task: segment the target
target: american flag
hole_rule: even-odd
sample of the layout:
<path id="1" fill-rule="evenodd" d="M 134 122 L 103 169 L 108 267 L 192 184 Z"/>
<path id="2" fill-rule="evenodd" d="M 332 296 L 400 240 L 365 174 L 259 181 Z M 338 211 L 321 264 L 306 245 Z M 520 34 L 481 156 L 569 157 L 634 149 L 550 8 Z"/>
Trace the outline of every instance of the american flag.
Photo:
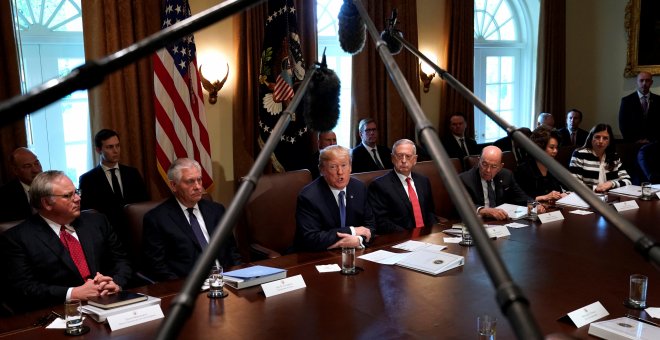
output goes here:
<path id="1" fill-rule="evenodd" d="M 202 175 L 203 185 L 206 190 L 213 184 L 211 154 L 209 138 L 207 129 L 202 90 L 197 67 L 196 54 L 196 49 L 193 36 L 191 35 L 159 51 L 153 56 L 154 74 L 154 102 L 156 114 L 156 132 L 157 146 L 156 153 L 158 168 L 163 178 L 167 181 L 166 172 L 173 161 L 178 158 L 185 157 L 192 158 L 199 162 L 202 168 Z M 166 0 L 162 16 L 162 28 L 166 28 L 190 16 L 190 8 L 187 0 Z"/>

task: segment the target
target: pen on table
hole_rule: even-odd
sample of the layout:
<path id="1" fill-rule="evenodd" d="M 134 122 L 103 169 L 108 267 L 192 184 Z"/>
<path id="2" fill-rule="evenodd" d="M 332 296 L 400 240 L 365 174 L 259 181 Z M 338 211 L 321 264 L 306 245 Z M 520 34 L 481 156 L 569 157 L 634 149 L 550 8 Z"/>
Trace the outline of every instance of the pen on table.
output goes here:
<path id="1" fill-rule="evenodd" d="M 626 317 L 639 321 L 645 323 L 658 327 L 660 327 L 660 324 L 657 323 L 652 321 L 635 316 L 634 315 L 626 314 Z"/>
<path id="2" fill-rule="evenodd" d="M 55 311 L 51 311 L 51 313 L 61 319 L 64 319 L 64 317 L 56 312 Z"/>

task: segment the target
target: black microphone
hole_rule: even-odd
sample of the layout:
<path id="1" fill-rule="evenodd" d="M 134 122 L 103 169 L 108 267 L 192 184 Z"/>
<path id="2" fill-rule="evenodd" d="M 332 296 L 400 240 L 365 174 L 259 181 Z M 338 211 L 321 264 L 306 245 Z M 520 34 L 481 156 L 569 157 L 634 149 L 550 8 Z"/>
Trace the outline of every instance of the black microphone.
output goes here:
<path id="1" fill-rule="evenodd" d="M 305 94 L 303 114 L 307 127 L 317 132 L 330 131 L 336 126 L 339 115 L 339 101 L 340 81 L 334 71 L 327 68 L 325 50 L 324 51 L 321 64 L 317 63 L 320 67 L 316 71 L 311 80 L 307 93 Z"/>
<path id="2" fill-rule="evenodd" d="M 344 2 L 340 9 L 338 16 L 338 35 L 341 49 L 350 54 L 356 54 L 362 51 L 366 40 L 366 26 L 352 0 L 344 0 Z"/>
<path id="3" fill-rule="evenodd" d="M 381 34 L 381 39 L 386 42 L 389 50 L 392 55 L 400 53 L 403 47 L 402 43 L 393 36 L 397 35 L 403 39 L 403 33 L 395 28 L 397 21 L 397 10 L 393 9 L 390 19 L 388 19 L 388 27 Z"/>

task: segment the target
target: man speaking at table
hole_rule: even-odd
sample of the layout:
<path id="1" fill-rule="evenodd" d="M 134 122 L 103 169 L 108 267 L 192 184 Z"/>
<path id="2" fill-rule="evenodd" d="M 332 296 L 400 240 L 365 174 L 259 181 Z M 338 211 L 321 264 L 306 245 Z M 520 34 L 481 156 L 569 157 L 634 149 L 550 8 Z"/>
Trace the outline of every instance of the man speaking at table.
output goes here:
<path id="1" fill-rule="evenodd" d="M 429 178 L 412 171 L 416 163 L 417 157 L 415 144 L 407 139 L 402 139 L 394 143 L 391 159 L 395 169 L 376 179 L 369 185 L 369 203 L 373 210 L 377 223 L 377 232 L 381 234 L 405 230 L 411 230 L 417 227 L 431 226 L 437 222 L 434 212 L 434 205 Z"/>
<path id="2" fill-rule="evenodd" d="M 483 149 L 479 162 L 477 166 L 459 175 L 474 204 L 478 214 L 484 217 L 493 218 L 499 220 L 503 220 L 508 218 L 507 211 L 495 207 L 507 203 L 516 205 L 525 206 L 530 198 L 525 193 L 518 185 L 515 180 L 511 171 L 503 168 L 502 157 L 502 151 L 497 147 L 493 146 L 489 146 Z M 537 208 L 537 212 L 542 213 L 546 210 L 540 204 Z"/>
<path id="3" fill-rule="evenodd" d="M 349 149 L 338 145 L 333 145 L 321 150 L 319 159 L 321 176 L 303 188 L 298 197 L 296 212 L 296 245 L 297 250 L 318 251 L 343 247 L 356 248 L 363 247 L 371 238 L 375 231 L 374 217 L 367 199 L 367 190 L 363 183 L 350 177 L 351 171 L 351 161 Z"/>
<path id="4" fill-rule="evenodd" d="M 80 195 L 69 178 L 63 172 L 50 170 L 39 174 L 33 181 L 30 191 L 31 203 L 38 212 L 21 224 L 5 232 L 0 243 L 4 266 L 3 271 L 8 289 L 7 298 L 16 311 L 37 309 L 45 306 L 59 304 L 70 298 L 86 300 L 90 297 L 118 292 L 127 283 L 132 271 L 125 252 L 116 234 L 104 215 L 96 212 L 80 212 Z"/>

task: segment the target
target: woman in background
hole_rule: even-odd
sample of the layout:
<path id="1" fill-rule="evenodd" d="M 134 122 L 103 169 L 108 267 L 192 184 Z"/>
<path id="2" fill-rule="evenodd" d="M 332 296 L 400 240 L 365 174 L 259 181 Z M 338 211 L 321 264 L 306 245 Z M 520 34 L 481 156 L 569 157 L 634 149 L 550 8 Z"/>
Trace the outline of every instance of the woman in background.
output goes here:
<path id="1" fill-rule="evenodd" d="M 630 176 L 622 166 L 620 158 L 616 152 L 613 142 L 613 135 L 611 126 L 607 124 L 597 124 L 591 130 L 588 135 L 584 146 L 574 151 L 569 165 L 569 169 L 574 175 L 580 181 L 597 192 L 605 192 L 611 189 L 631 184 Z"/>
<path id="2" fill-rule="evenodd" d="M 527 157 L 525 161 L 518 166 L 515 173 L 516 180 L 519 185 L 529 196 L 534 198 L 539 202 L 550 202 L 555 201 L 567 195 L 562 187 L 560 182 L 550 173 L 545 165 L 531 157 Z M 558 152 L 558 146 L 560 138 L 557 132 L 545 126 L 540 126 L 531 133 L 530 139 L 554 159 Z"/>

